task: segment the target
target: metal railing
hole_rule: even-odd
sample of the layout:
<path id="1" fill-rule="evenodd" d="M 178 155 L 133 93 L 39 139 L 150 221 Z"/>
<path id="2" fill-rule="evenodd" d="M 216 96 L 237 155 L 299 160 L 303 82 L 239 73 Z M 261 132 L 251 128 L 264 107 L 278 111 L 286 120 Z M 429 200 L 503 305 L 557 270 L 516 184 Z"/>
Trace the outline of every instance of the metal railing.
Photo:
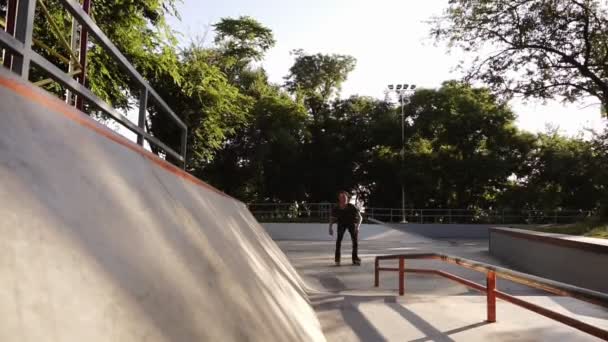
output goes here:
<path id="1" fill-rule="evenodd" d="M 280 204 L 268 203 L 252 203 L 247 206 L 257 220 L 264 222 L 309 222 L 313 221 L 328 222 L 331 211 L 332 204 L 328 203 L 301 203 L 297 204 L 293 203 Z"/>
<path id="2" fill-rule="evenodd" d="M 446 209 L 416 209 L 382 208 L 371 207 L 362 209 L 363 216 L 368 219 L 374 219 L 385 222 L 402 222 L 404 218 L 408 223 L 437 223 L 452 224 L 459 223 L 463 224 L 472 223 L 501 224 L 561 224 L 578 222 L 593 216 L 595 212 L 587 210 L 514 210 L 502 209 L 498 210 Z M 300 204 L 251 203 L 248 208 L 259 221 L 291 221 L 295 222 L 302 221 L 327 221 L 333 204 L 327 203 L 306 203 Z"/>
<path id="3" fill-rule="evenodd" d="M 5 31 L 0 31 L 0 46 L 8 51 L 8 58 L 11 62 L 9 68 L 24 79 L 29 81 L 30 68 L 32 63 L 50 74 L 53 79 L 109 116 L 137 135 L 137 142 L 140 146 L 144 146 L 144 139 L 175 158 L 185 169 L 187 137 L 187 127 L 183 122 L 129 62 L 126 58 L 93 21 L 89 15 L 80 6 L 78 2 L 71 0 L 59 0 L 63 7 L 73 16 L 86 32 L 92 35 L 100 45 L 136 83 L 139 88 L 139 119 L 137 125 L 133 123 L 125 116 L 97 96 L 93 92 L 77 81 L 70 75 L 56 66 L 32 49 L 34 18 L 37 0 L 9 0 L 11 5 L 16 7 L 16 18 L 12 18 L 14 22 L 14 29 L 9 30 L 14 32 L 14 36 Z M 145 126 L 145 118 L 148 100 L 153 100 L 160 109 L 172 119 L 181 130 L 181 139 L 180 154 L 146 131 Z"/>
<path id="4" fill-rule="evenodd" d="M 578 222 L 593 216 L 595 212 L 588 210 L 577 209 L 543 210 L 523 210 L 501 209 L 408 209 L 386 208 L 368 208 L 364 211 L 368 217 L 387 222 L 401 222 L 404 220 L 411 223 L 443 223 L 447 224 L 456 223 L 476 223 L 499 224 L 561 224 Z"/>
<path id="5" fill-rule="evenodd" d="M 608 331 L 554 311 L 548 309 L 497 290 L 497 278 L 501 278 L 560 296 L 570 297 L 596 305 L 608 308 L 608 295 L 601 293 L 545 279 L 522 273 L 466 259 L 435 253 L 421 253 L 419 254 L 405 254 L 378 256 L 375 259 L 374 287 L 379 287 L 379 276 L 381 271 L 389 271 L 398 272 L 399 295 L 405 295 L 405 273 L 413 273 L 432 274 L 444 277 L 486 294 L 487 308 L 487 321 L 491 323 L 496 322 L 496 297 L 572 327 L 602 339 L 608 340 Z M 433 269 L 423 269 L 405 268 L 405 259 L 432 259 L 454 264 L 469 269 L 481 272 L 486 274 L 486 286 L 481 285 L 447 272 Z M 398 260 L 399 264 L 398 268 L 390 267 L 380 267 L 380 260 Z"/>

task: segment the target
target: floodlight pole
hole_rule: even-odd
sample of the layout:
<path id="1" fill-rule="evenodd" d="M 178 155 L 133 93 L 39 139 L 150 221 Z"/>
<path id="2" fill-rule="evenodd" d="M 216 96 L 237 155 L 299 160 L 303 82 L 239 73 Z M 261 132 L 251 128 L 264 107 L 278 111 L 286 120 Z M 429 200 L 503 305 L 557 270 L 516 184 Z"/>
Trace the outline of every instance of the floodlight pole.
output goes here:
<path id="1" fill-rule="evenodd" d="M 402 89 L 402 85 L 398 85 L 394 91 L 393 85 L 389 85 L 388 90 L 390 92 L 395 91 L 395 93 L 399 95 L 401 107 L 401 138 L 402 142 L 401 151 L 401 166 L 402 176 L 405 169 L 405 126 L 404 103 L 405 103 L 404 98 L 406 92 L 408 91 L 408 85 L 404 84 Z M 401 176 L 401 207 L 402 223 L 407 223 L 405 209 L 405 180 Z M 416 86 L 411 84 L 409 90 L 414 90 Z"/>
<path id="2" fill-rule="evenodd" d="M 404 90 L 400 92 L 401 108 L 401 136 L 402 140 L 401 159 L 401 169 L 402 173 L 401 182 L 401 193 L 402 215 L 402 223 L 407 223 L 405 211 L 405 180 L 403 179 L 403 175 L 405 168 L 405 128 L 404 105 Z"/>

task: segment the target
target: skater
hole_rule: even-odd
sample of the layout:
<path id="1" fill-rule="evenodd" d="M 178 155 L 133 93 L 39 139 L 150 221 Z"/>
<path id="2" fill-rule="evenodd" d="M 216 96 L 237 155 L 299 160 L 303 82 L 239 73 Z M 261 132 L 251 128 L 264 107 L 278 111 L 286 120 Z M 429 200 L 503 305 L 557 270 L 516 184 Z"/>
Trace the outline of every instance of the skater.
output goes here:
<path id="1" fill-rule="evenodd" d="M 341 242 L 346 231 L 348 231 L 350 235 L 352 243 L 352 261 L 354 265 L 360 265 L 361 262 L 358 256 L 358 238 L 359 228 L 362 221 L 362 217 L 358 209 L 353 204 L 349 203 L 349 194 L 345 191 L 338 192 L 338 206 L 332 210 L 329 225 L 329 234 L 333 236 L 333 224 L 337 222 L 337 234 L 335 254 L 335 262 L 338 267 L 340 265 L 341 251 Z"/>

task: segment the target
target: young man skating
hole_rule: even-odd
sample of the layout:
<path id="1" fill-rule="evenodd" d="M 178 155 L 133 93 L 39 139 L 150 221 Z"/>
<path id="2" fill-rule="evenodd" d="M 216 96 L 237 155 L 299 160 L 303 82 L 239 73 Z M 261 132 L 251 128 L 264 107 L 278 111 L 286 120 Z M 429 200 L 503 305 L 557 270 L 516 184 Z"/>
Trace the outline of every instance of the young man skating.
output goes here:
<path id="1" fill-rule="evenodd" d="M 332 210 L 330 218 L 329 229 L 329 234 L 333 236 L 333 224 L 337 222 L 337 233 L 338 233 L 336 241 L 335 260 L 336 265 L 340 266 L 341 250 L 341 243 L 345 232 L 348 231 L 350 235 L 352 243 L 352 261 L 354 265 L 360 265 L 361 262 L 358 256 L 358 238 L 359 228 L 362 221 L 362 217 L 358 209 L 353 204 L 349 203 L 349 195 L 345 190 L 338 193 L 338 206 Z"/>

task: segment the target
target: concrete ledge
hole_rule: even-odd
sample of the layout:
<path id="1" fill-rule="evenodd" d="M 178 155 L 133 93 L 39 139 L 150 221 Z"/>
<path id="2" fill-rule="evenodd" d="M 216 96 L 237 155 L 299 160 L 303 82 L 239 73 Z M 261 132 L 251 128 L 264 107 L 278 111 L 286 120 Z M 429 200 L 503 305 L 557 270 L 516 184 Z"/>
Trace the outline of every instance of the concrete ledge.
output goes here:
<path id="1" fill-rule="evenodd" d="M 508 228 L 492 228 L 489 230 L 490 236 L 490 254 L 496 257 L 512 267 L 524 272 L 585 288 L 608 293 L 608 275 L 605 271 L 608 267 L 608 240 L 589 238 L 559 234 L 544 233 Z"/>
<path id="2" fill-rule="evenodd" d="M 496 225 L 472 224 L 438 224 L 402 223 L 391 223 L 390 225 L 396 228 L 407 232 L 416 234 L 433 239 L 488 239 L 489 235 L 489 229 L 496 227 Z"/>

